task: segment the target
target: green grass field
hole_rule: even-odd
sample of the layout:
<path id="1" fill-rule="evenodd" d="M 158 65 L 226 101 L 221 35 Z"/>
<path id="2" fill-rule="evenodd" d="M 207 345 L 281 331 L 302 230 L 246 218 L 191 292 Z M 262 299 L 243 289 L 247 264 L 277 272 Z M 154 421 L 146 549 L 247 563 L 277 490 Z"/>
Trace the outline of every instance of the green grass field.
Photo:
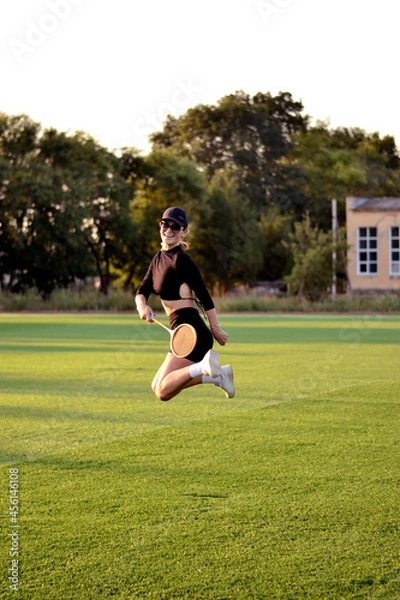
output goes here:
<path id="1" fill-rule="evenodd" d="M 168 335 L 161 328 L 140 322 L 136 315 L 100 314 L 0 314 L 0 393 L 1 443 L 0 510 L 2 529 L 0 552 L 0 597 L 22 600 L 171 599 L 215 600 L 380 599 L 400 599 L 400 424 L 400 317 L 375 315 L 333 316 L 222 315 L 221 322 L 230 335 L 230 343 L 220 351 L 221 363 L 233 364 L 238 395 L 229 401 L 215 386 L 197 386 L 166 403 L 158 402 L 149 390 L 151 380 L 168 347 Z M 13 572 L 18 591 L 9 589 Z M 17 482 L 19 487 L 12 496 L 9 484 Z M 18 566 L 9 554 L 18 551 Z"/>

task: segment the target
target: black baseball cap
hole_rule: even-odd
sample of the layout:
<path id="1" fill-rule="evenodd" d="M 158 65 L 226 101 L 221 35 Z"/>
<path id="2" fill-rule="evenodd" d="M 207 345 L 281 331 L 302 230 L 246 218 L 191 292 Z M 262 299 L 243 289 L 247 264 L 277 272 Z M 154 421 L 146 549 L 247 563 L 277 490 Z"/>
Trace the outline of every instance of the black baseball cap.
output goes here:
<path id="1" fill-rule="evenodd" d="M 173 221 L 182 227 L 186 229 L 188 225 L 188 218 L 186 213 L 184 209 L 179 207 L 175 206 L 169 208 L 165 210 L 160 220 L 169 220 Z"/>

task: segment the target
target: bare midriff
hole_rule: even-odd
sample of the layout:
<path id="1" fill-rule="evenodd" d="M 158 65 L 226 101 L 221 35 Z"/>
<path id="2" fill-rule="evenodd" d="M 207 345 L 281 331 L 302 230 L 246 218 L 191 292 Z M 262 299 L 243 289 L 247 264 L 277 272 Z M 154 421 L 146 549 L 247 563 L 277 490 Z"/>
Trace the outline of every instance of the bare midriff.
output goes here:
<path id="1" fill-rule="evenodd" d="M 184 308 L 193 308 L 196 306 L 193 298 L 193 293 L 189 286 L 184 282 L 180 287 L 179 291 L 181 298 L 176 300 L 161 300 L 162 305 L 165 311 L 168 316 L 177 310 Z"/>

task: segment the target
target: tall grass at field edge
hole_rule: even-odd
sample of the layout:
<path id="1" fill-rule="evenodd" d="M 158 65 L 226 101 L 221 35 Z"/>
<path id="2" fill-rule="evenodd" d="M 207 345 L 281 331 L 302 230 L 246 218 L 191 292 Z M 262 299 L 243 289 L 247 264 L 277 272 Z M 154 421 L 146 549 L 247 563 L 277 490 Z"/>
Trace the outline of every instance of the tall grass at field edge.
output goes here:
<path id="1" fill-rule="evenodd" d="M 301 298 L 291 296 L 279 297 L 261 296 L 252 292 L 245 294 L 214 298 L 217 310 L 221 312 L 360 312 L 400 312 L 400 294 L 348 295 L 339 295 L 334 298 L 328 296 L 323 299 L 314 302 Z M 111 289 L 107 296 L 92 288 L 86 288 L 82 290 L 56 290 L 47 298 L 43 298 L 36 290 L 32 289 L 23 294 L 14 294 L 6 292 L 0 292 L 0 312 L 29 311 L 114 311 L 129 312 L 134 309 L 134 298 L 132 292 L 119 289 Z M 155 311 L 161 311 L 161 306 L 158 298 L 151 297 L 150 303 Z"/>

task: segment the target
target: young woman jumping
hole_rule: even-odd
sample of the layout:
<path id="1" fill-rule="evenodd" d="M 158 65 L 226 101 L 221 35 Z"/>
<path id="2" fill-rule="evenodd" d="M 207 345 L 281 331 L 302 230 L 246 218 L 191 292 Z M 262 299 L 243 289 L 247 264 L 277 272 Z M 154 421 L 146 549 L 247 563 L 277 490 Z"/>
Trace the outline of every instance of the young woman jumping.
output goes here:
<path id="1" fill-rule="evenodd" d="M 185 251 L 187 246 L 184 239 L 188 232 L 188 216 L 182 208 L 174 206 L 169 208 L 163 213 L 160 222 L 161 250 L 152 259 L 146 274 L 137 291 L 135 299 L 137 310 L 141 319 L 152 322 L 154 314 L 147 302 L 151 293 L 159 295 L 164 309 L 169 319 L 171 330 L 183 323 L 190 323 L 197 331 L 197 341 L 194 350 L 185 358 L 178 358 L 169 352 L 154 378 L 152 384 L 152 390 L 159 399 L 164 401 L 169 400 L 186 388 L 200 384 L 213 384 L 223 390 L 227 398 L 232 398 L 235 392 L 232 367 L 230 365 L 220 366 L 218 355 L 213 349 L 214 338 L 221 346 L 226 344 L 229 335 L 220 327 L 214 304 L 197 266 Z M 209 328 L 197 310 L 196 302 L 200 302 L 207 316 L 210 326 Z"/>

